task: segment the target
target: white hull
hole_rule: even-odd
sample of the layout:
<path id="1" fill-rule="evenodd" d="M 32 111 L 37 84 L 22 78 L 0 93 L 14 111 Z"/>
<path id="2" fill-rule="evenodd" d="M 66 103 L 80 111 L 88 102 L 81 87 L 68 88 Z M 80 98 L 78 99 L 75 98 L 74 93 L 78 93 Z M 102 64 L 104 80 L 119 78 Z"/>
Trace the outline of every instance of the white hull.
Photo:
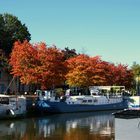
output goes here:
<path id="1" fill-rule="evenodd" d="M 26 112 L 26 98 L 22 96 L 14 97 L 0 95 L 0 119 L 4 119 L 13 118 L 25 116 Z"/>

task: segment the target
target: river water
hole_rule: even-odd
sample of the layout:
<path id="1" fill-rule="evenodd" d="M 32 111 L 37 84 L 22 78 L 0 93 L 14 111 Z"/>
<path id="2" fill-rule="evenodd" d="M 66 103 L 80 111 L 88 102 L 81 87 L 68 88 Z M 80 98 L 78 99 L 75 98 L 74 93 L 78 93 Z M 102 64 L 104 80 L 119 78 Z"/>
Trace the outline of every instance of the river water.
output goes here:
<path id="1" fill-rule="evenodd" d="M 110 113 L 112 112 L 98 112 L 94 113 L 74 113 L 68 114 L 50 115 L 45 117 L 35 118 L 22 119 L 9 121 L 6 120 L 0 121 L 0 140 L 136 140 L 140 138 L 140 123 L 139 125 L 140 120 L 138 119 L 120 119 L 114 118 L 114 116 Z"/>

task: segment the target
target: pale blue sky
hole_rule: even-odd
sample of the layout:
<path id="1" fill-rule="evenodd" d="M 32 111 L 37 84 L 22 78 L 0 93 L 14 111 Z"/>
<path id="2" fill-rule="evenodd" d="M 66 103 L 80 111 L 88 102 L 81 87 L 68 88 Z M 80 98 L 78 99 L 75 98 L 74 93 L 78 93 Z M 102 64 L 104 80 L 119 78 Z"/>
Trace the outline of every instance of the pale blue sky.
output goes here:
<path id="1" fill-rule="evenodd" d="M 83 53 L 83 52 L 92 56 L 98 55 L 102 56 L 102 59 L 110 62 L 127 64 L 131 65 L 135 61 L 140 64 L 140 0 L 0 0 L 0 13 L 10 13 L 16 16 L 24 23 L 25 23 L 29 30 L 32 38 L 31 42 L 36 42 L 45 41 L 48 45 L 55 44 L 59 48 L 64 48 L 68 46 L 70 48 L 75 48 L 78 52 Z"/>

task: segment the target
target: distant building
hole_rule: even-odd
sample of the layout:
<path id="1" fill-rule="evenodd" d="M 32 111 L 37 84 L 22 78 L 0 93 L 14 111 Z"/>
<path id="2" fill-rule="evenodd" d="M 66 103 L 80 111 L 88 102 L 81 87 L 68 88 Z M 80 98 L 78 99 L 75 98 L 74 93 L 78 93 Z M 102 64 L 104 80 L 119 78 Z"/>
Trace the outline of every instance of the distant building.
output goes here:
<path id="1" fill-rule="evenodd" d="M 19 84 L 19 80 L 17 78 L 13 78 L 13 76 L 7 72 L 1 69 L 0 70 L 0 93 L 4 93 L 13 94 L 17 92 L 18 91 L 22 92 L 22 93 L 30 91 L 29 90 L 29 86 L 24 86 L 26 85 Z"/>
<path id="2" fill-rule="evenodd" d="M 9 84 L 9 83 L 12 78 L 13 77 L 9 74 L 7 73 L 9 72 L 6 72 L 1 69 L 0 70 L 0 93 L 4 93 L 6 90 Z"/>

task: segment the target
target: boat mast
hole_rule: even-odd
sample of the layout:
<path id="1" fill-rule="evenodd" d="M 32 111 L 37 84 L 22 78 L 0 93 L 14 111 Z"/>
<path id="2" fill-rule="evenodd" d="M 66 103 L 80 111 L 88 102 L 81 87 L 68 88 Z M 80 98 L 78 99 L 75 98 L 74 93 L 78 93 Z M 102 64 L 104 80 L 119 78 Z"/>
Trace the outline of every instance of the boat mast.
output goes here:
<path id="1" fill-rule="evenodd" d="M 6 94 L 8 90 L 15 78 L 16 77 L 13 77 L 5 91 L 4 94 Z"/>

